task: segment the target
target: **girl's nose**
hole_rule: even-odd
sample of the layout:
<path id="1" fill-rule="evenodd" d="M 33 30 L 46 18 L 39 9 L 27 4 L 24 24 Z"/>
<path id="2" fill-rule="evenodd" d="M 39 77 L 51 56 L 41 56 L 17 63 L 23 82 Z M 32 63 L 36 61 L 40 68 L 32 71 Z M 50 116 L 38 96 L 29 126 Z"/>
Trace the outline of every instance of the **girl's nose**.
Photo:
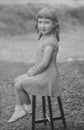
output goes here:
<path id="1" fill-rule="evenodd" d="M 43 28 L 45 28 L 45 24 L 43 22 L 41 26 Z"/>

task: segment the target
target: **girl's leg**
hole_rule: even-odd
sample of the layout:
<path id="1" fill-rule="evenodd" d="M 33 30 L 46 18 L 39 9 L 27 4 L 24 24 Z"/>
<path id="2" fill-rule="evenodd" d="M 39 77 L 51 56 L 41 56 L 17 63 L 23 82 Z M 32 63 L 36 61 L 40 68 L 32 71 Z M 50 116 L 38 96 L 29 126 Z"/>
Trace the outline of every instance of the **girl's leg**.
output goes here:
<path id="1" fill-rule="evenodd" d="M 28 76 L 24 74 L 25 75 L 22 75 L 16 78 L 14 82 L 14 86 L 15 94 L 16 104 L 20 104 L 21 105 L 26 104 L 30 104 L 31 102 L 31 101 L 28 94 L 22 85 L 21 81 L 22 82 L 27 76 L 28 79 Z"/>
<path id="2" fill-rule="evenodd" d="M 15 88 L 14 87 L 15 97 L 16 105 L 23 105 L 22 101 L 19 95 L 19 94 Z"/>
<path id="3" fill-rule="evenodd" d="M 20 102 L 21 100 L 23 107 L 27 113 L 31 113 L 31 101 L 29 95 L 26 91 L 27 90 L 23 89 L 21 81 L 19 83 L 18 81 L 16 85 L 15 86 L 15 95 L 16 99 L 16 103 L 18 106 Z M 20 99 L 20 101 L 18 100 Z"/>
<path id="4" fill-rule="evenodd" d="M 12 123 L 25 116 L 26 116 L 27 113 L 31 113 L 31 106 L 29 105 L 31 102 L 29 96 L 25 90 L 24 90 L 20 81 L 17 81 L 14 85 L 15 94 L 16 102 L 15 112 L 14 113 L 10 120 L 7 121 L 10 123 Z"/>
<path id="5" fill-rule="evenodd" d="M 16 105 L 22 105 L 24 109 L 25 109 L 27 113 L 31 113 L 31 101 L 29 95 L 26 91 L 27 90 L 23 89 L 23 86 L 21 81 L 22 80 L 18 81 L 17 82 L 15 85 L 15 93 L 16 101 Z"/>
<path id="6" fill-rule="evenodd" d="M 16 105 L 22 105 L 27 104 L 27 105 L 31 104 L 31 101 L 27 92 L 25 91 L 27 90 L 25 90 L 19 86 L 16 86 L 15 89 L 15 95 L 16 101 Z M 20 87 L 19 89 L 17 88 Z"/>

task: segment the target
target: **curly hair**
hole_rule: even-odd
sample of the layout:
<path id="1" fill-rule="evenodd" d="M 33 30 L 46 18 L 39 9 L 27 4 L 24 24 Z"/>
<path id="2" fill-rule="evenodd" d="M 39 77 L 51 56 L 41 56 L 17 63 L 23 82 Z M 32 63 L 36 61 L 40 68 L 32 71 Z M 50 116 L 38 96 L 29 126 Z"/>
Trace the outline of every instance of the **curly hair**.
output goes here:
<path id="1" fill-rule="evenodd" d="M 51 19 L 53 22 L 55 26 L 52 28 L 52 32 L 59 42 L 60 39 L 59 36 L 60 29 L 58 20 L 55 10 L 51 8 L 47 7 L 47 8 L 42 9 L 38 14 L 36 19 L 38 20 L 39 17 L 40 18 L 44 18 Z M 37 20 L 36 25 L 35 27 L 37 31 L 38 32 L 39 32 L 38 27 L 38 21 Z M 42 36 L 42 35 L 41 33 L 39 36 L 39 40 Z"/>

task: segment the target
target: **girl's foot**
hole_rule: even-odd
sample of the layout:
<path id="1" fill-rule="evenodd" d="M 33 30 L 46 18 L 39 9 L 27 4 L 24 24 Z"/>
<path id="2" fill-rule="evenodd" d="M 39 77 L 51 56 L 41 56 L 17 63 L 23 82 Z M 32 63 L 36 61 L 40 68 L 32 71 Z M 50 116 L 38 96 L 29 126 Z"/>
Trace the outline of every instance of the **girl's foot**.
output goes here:
<path id="1" fill-rule="evenodd" d="M 31 104 L 28 105 L 24 104 L 23 107 L 26 112 L 27 113 L 32 114 L 32 108 Z"/>
<path id="2" fill-rule="evenodd" d="M 16 107 L 15 110 L 14 114 L 12 116 L 8 121 L 8 123 L 12 123 L 22 118 L 27 115 L 26 111 L 24 110 L 22 106 L 20 107 Z"/>

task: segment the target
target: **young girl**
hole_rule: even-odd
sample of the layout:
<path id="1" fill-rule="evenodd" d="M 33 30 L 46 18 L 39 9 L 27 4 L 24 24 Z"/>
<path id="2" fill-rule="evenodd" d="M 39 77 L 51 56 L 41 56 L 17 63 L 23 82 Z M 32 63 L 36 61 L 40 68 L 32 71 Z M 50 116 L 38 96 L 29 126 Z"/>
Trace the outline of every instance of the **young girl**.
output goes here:
<path id="1" fill-rule="evenodd" d="M 59 96 L 60 94 L 60 86 L 59 84 L 60 76 L 57 68 L 56 59 L 58 51 L 59 32 L 59 25 L 57 17 L 55 12 L 56 11 L 51 8 L 48 7 L 43 9 L 38 13 L 37 18 L 37 28 L 36 28 L 39 34 L 38 42 L 38 46 L 36 52 L 36 60 L 35 65 L 28 70 L 27 73 L 20 76 L 16 78 L 14 82 L 14 86 L 16 102 L 15 111 L 13 115 L 10 120 L 7 121 L 10 123 L 14 122 L 21 118 L 25 116 L 29 113 L 31 113 L 31 101 L 28 94 L 25 89 L 26 87 L 29 93 L 30 92 L 34 95 L 47 96 Z"/>

